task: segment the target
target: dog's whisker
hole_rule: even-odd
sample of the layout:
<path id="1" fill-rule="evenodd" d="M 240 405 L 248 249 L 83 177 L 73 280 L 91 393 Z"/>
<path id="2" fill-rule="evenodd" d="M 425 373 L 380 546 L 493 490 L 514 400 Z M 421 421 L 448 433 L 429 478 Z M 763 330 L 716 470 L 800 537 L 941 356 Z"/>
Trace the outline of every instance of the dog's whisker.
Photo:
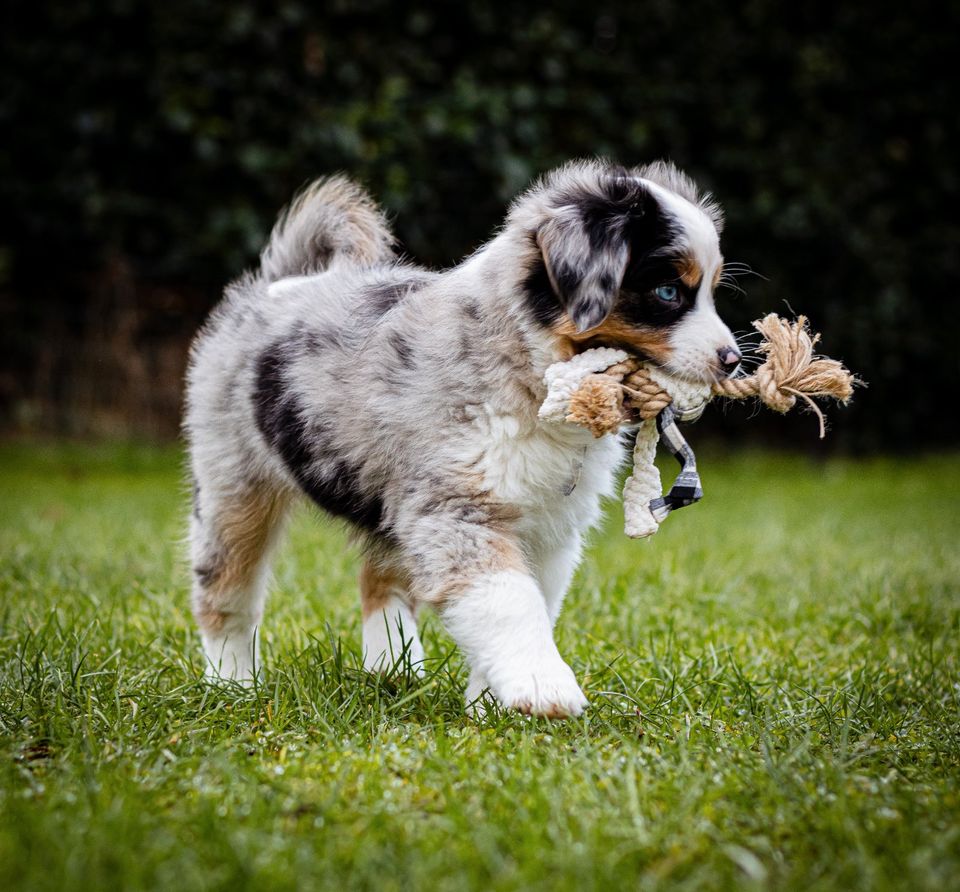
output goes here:
<path id="1" fill-rule="evenodd" d="M 743 295 L 748 294 L 743 288 L 734 283 L 722 281 L 718 285 L 718 287 Z"/>
<path id="2" fill-rule="evenodd" d="M 723 266 L 721 276 L 730 276 L 734 278 L 741 278 L 749 276 L 755 276 L 764 281 L 769 281 L 767 277 L 755 270 L 747 264 L 729 263 Z"/>
<path id="3" fill-rule="evenodd" d="M 750 264 L 739 262 L 726 262 L 723 266 L 723 272 L 731 272 L 739 274 L 755 274 L 755 272 Z"/>

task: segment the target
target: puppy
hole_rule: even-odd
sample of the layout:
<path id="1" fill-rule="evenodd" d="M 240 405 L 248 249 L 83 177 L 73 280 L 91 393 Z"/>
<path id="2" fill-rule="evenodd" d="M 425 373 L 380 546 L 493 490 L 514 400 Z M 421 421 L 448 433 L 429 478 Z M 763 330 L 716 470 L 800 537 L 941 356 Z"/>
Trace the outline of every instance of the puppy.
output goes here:
<path id="1" fill-rule="evenodd" d="M 538 421 L 546 367 L 595 345 L 616 346 L 643 357 L 684 378 L 707 382 L 734 372 L 740 359 L 732 334 L 717 315 L 712 294 L 721 274 L 720 208 L 670 163 L 630 169 L 584 160 L 553 171 L 515 200 L 499 233 L 457 267 L 437 273 L 397 260 L 383 215 L 361 189 L 340 175 L 313 183 L 281 215 L 261 256 L 260 268 L 232 283 L 192 345 L 185 425 L 195 486 L 190 531 L 194 609 L 211 675 L 247 681 L 258 671 L 256 640 L 266 597 L 269 558 L 292 500 L 303 496 L 353 527 L 367 546 L 360 579 L 364 666 L 388 672 L 401 655 L 416 667 L 424 658 L 414 619 L 424 605 L 434 609 L 469 663 L 468 704 L 488 691 L 502 704 L 531 714 L 558 717 L 579 715 L 587 701 L 551 635 L 588 529 L 600 519 L 600 498 L 610 494 L 625 450 L 616 435 L 596 439 L 581 427 Z"/>

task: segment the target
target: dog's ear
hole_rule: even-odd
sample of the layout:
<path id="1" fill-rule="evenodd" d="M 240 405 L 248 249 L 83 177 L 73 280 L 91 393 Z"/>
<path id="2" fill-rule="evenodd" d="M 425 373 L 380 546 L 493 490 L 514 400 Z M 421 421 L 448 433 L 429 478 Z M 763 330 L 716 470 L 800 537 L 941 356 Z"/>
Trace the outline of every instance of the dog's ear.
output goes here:
<path id="1" fill-rule="evenodd" d="M 570 204 L 553 211 L 537 230 L 537 240 L 551 285 L 559 300 L 578 332 L 582 333 L 600 324 L 611 312 L 629 261 L 630 248 L 627 230 L 628 215 L 619 208 Z"/>

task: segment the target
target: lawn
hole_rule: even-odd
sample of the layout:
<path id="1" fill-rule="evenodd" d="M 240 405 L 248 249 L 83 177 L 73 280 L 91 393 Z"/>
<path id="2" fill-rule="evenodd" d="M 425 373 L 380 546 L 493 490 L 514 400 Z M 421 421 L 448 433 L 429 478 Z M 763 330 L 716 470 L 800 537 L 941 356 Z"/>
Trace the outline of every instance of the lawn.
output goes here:
<path id="1" fill-rule="evenodd" d="M 145 448 L 6 445 L 0 456 L 0 889 L 451 889 L 960 889 L 960 457 L 816 462 L 789 456 L 703 454 L 704 503 L 671 516 L 652 542 L 625 540 L 617 505 L 590 548 L 557 628 L 560 648 L 579 676 L 593 705 L 582 719 L 561 723 L 495 714 L 474 723 L 462 711 L 463 665 L 434 619 L 423 636 L 431 663 L 427 678 L 381 681 L 360 672 L 355 557 L 341 528 L 303 511 L 279 560 L 263 641 L 267 672 L 256 691 L 206 687 L 187 601 L 188 574 L 181 555 L 185 496 L 178 452 Z"/>

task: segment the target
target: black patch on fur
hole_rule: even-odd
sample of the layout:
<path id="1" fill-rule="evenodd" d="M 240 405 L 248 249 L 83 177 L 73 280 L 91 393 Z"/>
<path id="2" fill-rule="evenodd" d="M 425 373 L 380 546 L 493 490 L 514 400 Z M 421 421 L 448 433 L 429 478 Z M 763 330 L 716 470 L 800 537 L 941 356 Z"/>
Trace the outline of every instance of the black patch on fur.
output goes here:
<path id="1" fill-rule="evenodd" d="M 192 489 L 193 517 L 199 522 L 201 521 L 200 496 L 200 488 L 199 483 L 194 480 Z"/>
<path id="2" fill-rule="evenodd" d="M 654 252 L 633 260 L 627 270 L 616 309 L 617 314 L 631 324 L 658 327 L 671 326 L 694 307 L 696 300 L 696 290 L 685 284 L 680 277 L 677 268 L 678 258 Z M 655 288 L 668 284 L 677 286 L 680 299 L 676 304 L 665 303 L 656 296 Z"/>
<path id="3" fill-rule="evenodd" d="M 258 360 L 254 401 L 256 423 L 266 441 L 280 456 L 304 492 L 320 507 L 369 531 L 376 531 L 382 520 L 383 506 L 381 498 L 364 493 L 359 484 L 359 469 L 351 464 L 339 451 L 329 428 L 318 419 L 307 419 L 295 392 L 289 388 L 285 373 L 291 354 L 291 344 L 281 341 L 264 351 Z"/>
<path id="4" fill-rule="evenodd" d="M 526 304 L 534 320 L 544 327 L 550 327 L 559 321 L 563 313 L 563 309 L 559 299 L 554 290 L 542 257 L 538 256 L 524 283 L 523 288 Z"/>
<path id="5" fill-rule="evenodd" d="M 557 264 L 554 270 L 554 277 L 558 288 L 561 294 L 565 295 L 569 295 L 575 292 L 583 276 L 581 271 L 565 263 L 562 262 Z"/>
<path id="6" fill-rule="evenodd" d="M 624 240 L 631 216 L 631 207 L 602 201 L 593 195 L 580 202 L 580 211 L 588 241 L 593 251 L 601 251 L 610 249 Z"/>
<path id="7" fill-rule="evenodd" d="M 642 213 L 635 213 L 631 218 L 627 231 L 631 249 L 631 261 L 624 278 L 630 274 L 630 269 L 652 257 L 662 257 L 677 245 L 682 233 L 682 229 L 678 221 L 662 210 L 655 200 L 651 196 L 649 201 L 644 204 Z"/>
<path id="8" fill-rule="evenodd" d="M 401 365 L 405 368 L 409 369 L 414 367 L 413 350 L 409 342 L 403 335 L 395 331 L 389 334 L 387 340 L 396 353 Z"/>
<path id="9" fill-rule="evenodd" d="M 678 272 L 679 257 L 677 247 L 682 235 L 681 225 L 674 217 L 664 210 L 652 195 L 644 190 L 645 196 L 638 201 L 627 228 L 631 248 L 630 261 L 625 272 L 614 312 L 627 322 L 636 325 L 663 327 L 675 323 L 695 304 L 696 292 L 683 283 Z M 664 303 L 653 293 L 657 287 L 666 284 L 676 285 L 680 293 L 680 301 L 674 305 Z"/>
<path id="10" fill-rule="evenodd" d="M 481 315 L 479 306 L 474 301 L 469 301 L 463 306 L 464 314 L 477 323 L 481 321 Z"/>
<path id="11" fill-rule="evenodd" d="M 580 298 L 568 312 L 573 322 L 579 331 L 584 331 L 601 323 L 609 314 L 611 307 L 610 301 L 596 298 Z"/>
<path id="12" fill-rule="evenodd" d="M 220 574 L 221 569 L 218 563 L 210 566 L 194 567 L 193 571 L 196 578 L 201 587 L 208 588 L 215 583 Z"/>
<path id="13" fill-rule="evenodd" d="M 364 292 L 362 305 L 378 316 L 384 315 L 392 309 L 406 296 L 426 284 L 429 279 L 423 278 L 415 278 L 397 282 L 387 282 L 370 287 Z"/>
<path id="14" fill-rule="evenodd" d="M 633 217 L 646 211 L 648 202 L 656 203 L 645 187 L 629 174 L 625 168 L 613 165 L 592 190 L 577 189 L 559 193 L 551 203 L 556 207 L 571 205 L 577 208 L 592 251 L 601 251 L 622 242 Z"/>

